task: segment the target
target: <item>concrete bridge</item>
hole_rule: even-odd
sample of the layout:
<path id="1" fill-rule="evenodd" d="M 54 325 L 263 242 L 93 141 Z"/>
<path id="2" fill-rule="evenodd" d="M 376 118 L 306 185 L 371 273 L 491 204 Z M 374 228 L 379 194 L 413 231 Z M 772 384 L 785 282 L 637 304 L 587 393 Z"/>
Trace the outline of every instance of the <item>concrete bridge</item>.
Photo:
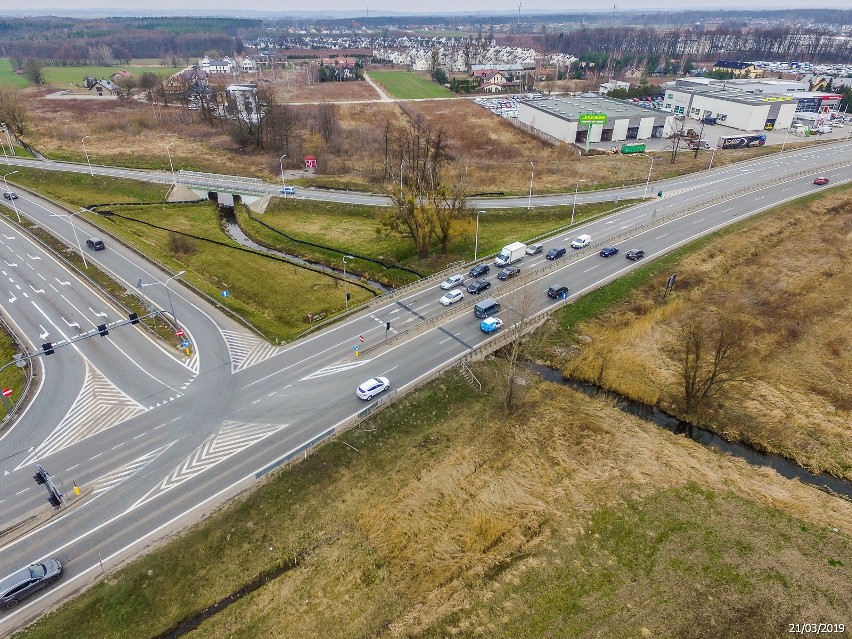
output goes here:
<path id="1" fill-rule="evenodd" d="M 233 207 L 237 203 L 242 203 L 256 213 L 263 213 L 268 205 L 274 188 L 264 183 L 263 179 L 180 170 L 175 175 L 175 182 L 167 197 L 167 201 L 183 201 L 195 199 L 207 199 L 223 206 Z"/>

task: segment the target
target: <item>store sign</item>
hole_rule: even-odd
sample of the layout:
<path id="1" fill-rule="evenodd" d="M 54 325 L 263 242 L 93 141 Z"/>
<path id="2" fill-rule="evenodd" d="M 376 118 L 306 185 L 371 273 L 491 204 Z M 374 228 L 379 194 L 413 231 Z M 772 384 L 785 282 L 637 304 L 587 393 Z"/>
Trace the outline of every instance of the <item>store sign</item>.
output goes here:
<path id="1" fill-rule="evenodd" d="M 622 145 L 620 150 L 622 154 L 627 154 L 642 153 L 646 151 L 646 144 L 642 143 L 643 144 L 628 144 Z"/>
<path id="2" fill-rule="evenodd" d="M 605 124 L 607 120 L 607 116 L 604 114 L 596 113 L 589 113 L 585 114 L 581 114 L 579 118 L 579 124 L 590 124 L 588 125 L 597 124 Z"/>

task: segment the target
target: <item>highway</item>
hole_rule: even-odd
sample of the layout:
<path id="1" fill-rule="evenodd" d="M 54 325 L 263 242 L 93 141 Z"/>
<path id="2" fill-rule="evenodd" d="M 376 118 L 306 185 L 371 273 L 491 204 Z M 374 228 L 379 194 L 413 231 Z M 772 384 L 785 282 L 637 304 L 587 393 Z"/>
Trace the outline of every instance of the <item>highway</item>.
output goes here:
<path id="1" fill-rule="evenodd" d="M 545 251 L 585 232 L 592 236 L 591 245 L 552 262 L 543 253 L 520 260 L 521 275 L 501 283 L 492 263 L 489 290 L 445 308 L 439 304 L 441 275 L 378 298 L 360 312 L 316 334 L 280 348 L 264 343 L 181 284 L 179 277 L 169 285 L 175 314 L 191 339 L 194 354 L 189 358 L 152 341 L 138 325 L 122 325 L 103 338 L 97 335 L 38 359 L 46 366 L 35 402 L 0 439 L 0 516 L 5 523 L 48 509 L 45 491 L 32 480 L 36 460 L 66 487 L 76 482 L 88 495 L 80 504 L 0 548 L 0 576 L 42 557 L 59 557 L 67 570 L 61 582 L 0 617 L 0 635 L 9 633 L 158 540 L 196 520 L 311 443 L 352 423 L 364 409 L 385 402 L 456 362 L 493 337 L 483 334 L 471 310 L 476 298 L 494 296 L 504 305 L 499 315 L 506 324 L 493 338 L 498 340 L 518 321 L 545 313 L 641 265 L 623 258 L 627 248 L 642 248 L 650 260 L 707 233 L 774 206 L 825 188 L 811 184 L 816 174 L 829 176 L 832 185 L 852 181 L 852 143 L 840 143 L 757 159 L 665 183 L 664 195 L 563 233 L 545 242 Z M 34 349 L 41 341 L 88 330 L 103 320 L 120 321 L 122 310 L 9 225 L 0 225 L 1 306 Z M 132 250 L 111 243 L 106 250 L 86 255 L 131 290 L 137 280 L 163 283 L 175 274 L 158 271 Z M 16 203 L 22 213 L 76 246 L 68 218 L 39 198 L 23 195 Z M 368 403 L 355 397 L 355 386 L 374 375 L 388 376 L 392 389 Z M 165 284 L 141 289 L 155 308 L 170 310 Z M 544 292 L 553 283 L 568 285 L 569 300 L 551 300 Z M 597 252 L 610 243 L 622 251 L 605 259 Z M 95 233 L 83 220 L 74 218 L 78 233 Z M 95 378 L 103 389 L 90 391 Z M 82 424 L 98 423 L 88 431 Z"/>

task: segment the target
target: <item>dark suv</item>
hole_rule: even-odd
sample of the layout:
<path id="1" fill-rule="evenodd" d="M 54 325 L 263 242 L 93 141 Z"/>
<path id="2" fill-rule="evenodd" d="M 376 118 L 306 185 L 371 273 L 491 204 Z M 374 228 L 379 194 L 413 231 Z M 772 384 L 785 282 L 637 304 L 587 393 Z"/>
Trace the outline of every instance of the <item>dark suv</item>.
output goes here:
<path id="1" fill-rule="evenodd" d="M 559 246 L 550 250 L 546 255 L 546 259 L 550 260 L 554 260 L 560 258 L 566 254 L 566 250 L 563 246 Z"/>
<path id="2" fill-rule="evenodd" d="M 481 277 L 490 271 L 490 266 L 487 264 L 480 264 L 473 267 L 469 272 L 469 277 L 474 278 L 479 278 Z"/>
<path id="3" fill-rule="evenodd" d="M 491 284 L 488 280 L 475 280 L 468 285 L 467 291 L 472 294 L 477 294 L 489 288 L 490 288 Z"/>
<path id="4" fill-rule="evenodd" d="M 86 246 L 95 251 L 101 250 L 105 249 L 105 245 L 103 241 L 97 238 L 90 238 L 86 240 Z"/>
<path id="5" fill-rule="evenodd" d="M 568 297 L 569 293 L 567 286 L 561 285 L 553 285 L 548 288 L 547 293 L 548 297 L 555 299 L 563 299 Z"/>
<path id="6" fill-rule="evenodd" d="M 41 562 L 33 564 L 10 575 L 0 582 L 0 606 L 9 609 L 14 608 L 22 600 L 36 591 L 53 584 L 58 580 L 63 570 L 60 561 L 53 559 L 46 559 Z"/>

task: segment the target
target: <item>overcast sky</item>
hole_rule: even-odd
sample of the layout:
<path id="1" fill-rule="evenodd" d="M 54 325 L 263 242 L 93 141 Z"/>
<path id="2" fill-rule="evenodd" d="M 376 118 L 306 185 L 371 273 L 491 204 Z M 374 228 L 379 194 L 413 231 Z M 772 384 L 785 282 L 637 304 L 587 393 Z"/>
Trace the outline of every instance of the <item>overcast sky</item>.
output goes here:
<path id="1" fill-rule="evenodd" d="M 55 0 L 0 0 L 0 14 L 36 10 L 40 13 L 46 10 L 55 10 L 55 15 L 71 15 L 76 12 L 94 9 L 100 11 L 114 9 L 123 14 L 141 9 L 148 14 L 152 11 L 184 12 L 190 16 L 192 12 L 227 11 L 300 12 L 345 11 L 354 15 L 376 15 L 388 12 L 403 13 L 477 12 L 482 11 L 518 14 L 518 2 L 474 0 L 433 0 L 426 2 L 411 0 L 315 0 L 309 3 L 280 0 L 245 0 L 241 2 L 230 0 L 148 0 L 79 0 L 66 5 Z M 850 0 L 741 0 L 715 0 L 708 2 L 684 0 L 621 0 L 614 3 L 617 11 L 654 10 L 670 11 L 688 9 L 729 9 L 830 8 L 850 8 Z M 580 6 L 591 10 L 611 12 L 611 3 L 568 3 L 564 0 L 521 0 L 521 13 L 580 11 Z"/>

